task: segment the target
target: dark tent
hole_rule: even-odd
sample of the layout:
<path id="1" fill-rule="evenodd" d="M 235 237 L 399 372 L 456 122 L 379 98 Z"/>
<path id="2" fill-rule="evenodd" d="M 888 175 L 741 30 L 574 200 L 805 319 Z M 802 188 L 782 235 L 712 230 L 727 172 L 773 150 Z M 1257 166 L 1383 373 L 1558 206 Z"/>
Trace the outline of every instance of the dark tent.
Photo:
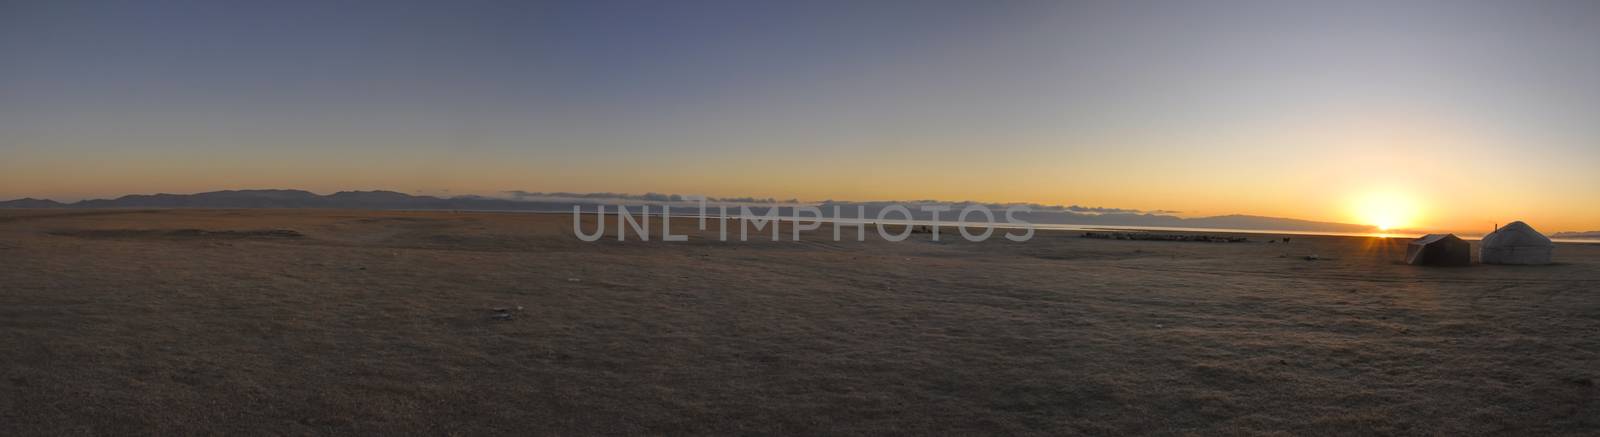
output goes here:
<path id="1" fill-rule="evenodd" d="M 1471 264 L 1471 248 L 1469 243 L 1451 234 L 1429 234 L 1411 242 L 1408 247 L 1406 259 L 1407 264 L 1416 265 L 1439 266 L 1465 266 Z"/>

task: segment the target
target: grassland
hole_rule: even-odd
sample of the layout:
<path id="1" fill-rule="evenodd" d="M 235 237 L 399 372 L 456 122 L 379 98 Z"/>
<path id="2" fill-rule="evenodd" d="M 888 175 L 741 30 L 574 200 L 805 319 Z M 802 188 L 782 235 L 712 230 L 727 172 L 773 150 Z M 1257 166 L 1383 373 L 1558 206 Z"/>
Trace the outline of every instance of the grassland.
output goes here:
<path id="1" fill-rule="evenodd" d="M 1596 435 L 1600 422 L 1600 246 L 1558 244 L 1556 266 L 1428 269 L 1401 265 L 1402 240 L 1296 236 L 1291 243 L 1214 243 L 1094 240 L 1063 232 L 1041 232 L 1028 243 L 939 241 L 918 233 L 909 241 L 832 242 L 828 226 L 795 242 L 720 242 L 682 222 L 690 242 L 579 242 L 566 215 L 304 210 L 19 210 L 0 213 L 0 435 L 393 434 L 458 435 L 730 434 L 947 435 Z"/>

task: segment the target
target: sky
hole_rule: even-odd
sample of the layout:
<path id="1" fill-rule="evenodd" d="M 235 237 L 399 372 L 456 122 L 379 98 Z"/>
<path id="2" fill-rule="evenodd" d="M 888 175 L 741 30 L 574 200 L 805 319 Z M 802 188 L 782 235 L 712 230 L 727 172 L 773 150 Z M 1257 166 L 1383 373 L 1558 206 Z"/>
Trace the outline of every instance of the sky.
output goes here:
<path id="1" fill-rule="evenodd" d="M 505 191 L 648 192 L 835 200 L 937 199 L 1084 205 L 1179 212 L 1186 216 L 1247 214 L 1437 230 L 1482 230 L 1519 218 L 1544 231 L 1600 229 L 1600 1 L 938 1 L 368 1 L 0 1 L 0 199 L 26 197 L 66 200 L 143 193 L 286 187 L 318 191 L 385 189 L 424 194 L 491 194 Z"/>

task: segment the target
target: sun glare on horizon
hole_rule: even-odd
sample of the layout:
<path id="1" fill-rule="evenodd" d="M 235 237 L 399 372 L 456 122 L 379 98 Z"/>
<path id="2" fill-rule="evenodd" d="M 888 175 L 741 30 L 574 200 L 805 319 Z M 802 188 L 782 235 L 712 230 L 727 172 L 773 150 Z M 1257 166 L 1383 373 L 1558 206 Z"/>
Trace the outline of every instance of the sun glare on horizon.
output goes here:
<path id="1" fill-rule="evenodd" d="M 1407 228 L 1417 225 L 1420 217 L 1420 207 L 1412 197 L 1398 192 L 1389 191 L 1371 193 L 1358 197 L 1354 203 L 1352 209 L 1353 217 L 1362 223 L 1377 227 L 1381 231 L 1387 231 Z"/>

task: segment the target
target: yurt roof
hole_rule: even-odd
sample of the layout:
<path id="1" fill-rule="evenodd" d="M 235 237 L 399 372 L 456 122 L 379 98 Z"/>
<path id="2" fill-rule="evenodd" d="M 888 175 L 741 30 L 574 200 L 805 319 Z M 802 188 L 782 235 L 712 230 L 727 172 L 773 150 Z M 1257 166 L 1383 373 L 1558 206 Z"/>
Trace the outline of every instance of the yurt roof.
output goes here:
<path id="1" fill-rule="evenodd" d="M 1520 221 L 1514 221 L 1483 237 L 1482 244 L 1489 247 L 1506 246 L 1552 246 L 1551 240 L 1528 225 Z"/>

